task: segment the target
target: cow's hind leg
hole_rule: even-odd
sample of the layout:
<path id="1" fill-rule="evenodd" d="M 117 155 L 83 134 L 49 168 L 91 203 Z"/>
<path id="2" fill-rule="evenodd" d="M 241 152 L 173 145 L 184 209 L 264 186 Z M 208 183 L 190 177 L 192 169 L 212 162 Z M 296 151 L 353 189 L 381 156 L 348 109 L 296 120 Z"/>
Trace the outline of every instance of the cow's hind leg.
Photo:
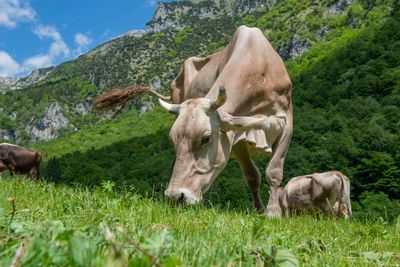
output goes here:
<path id="1" fill-rule="evenodd" d="M 12 176 L 13 176 L 15 172 L 15 165 L 11 164 L 7 164 L 7 167 L 9 171 L 11 177 Z"/>
<path id="2" fill-rule="evenodd" d="M 251 159 L 248 152 L 246 143 L 243 140 L 233 147 L 233 152 L 238 162 L 242 172 L 245 178 L 247 185 L 251 192 L 252 196 L 253 204 L 257 211 L 263 212 L 265 208 L 260 195 L 261 176 L 259 171 Z"/>
<path id="3" fill-rule="evenodd" d="M 319 203 L 316 205 L 326 217 L 330 217 L 331 218 L 335 217 L 334 206 L 334 204 L 332 205 L 328 198 L 324 198 L 326 199 L 321 199 Z"/>

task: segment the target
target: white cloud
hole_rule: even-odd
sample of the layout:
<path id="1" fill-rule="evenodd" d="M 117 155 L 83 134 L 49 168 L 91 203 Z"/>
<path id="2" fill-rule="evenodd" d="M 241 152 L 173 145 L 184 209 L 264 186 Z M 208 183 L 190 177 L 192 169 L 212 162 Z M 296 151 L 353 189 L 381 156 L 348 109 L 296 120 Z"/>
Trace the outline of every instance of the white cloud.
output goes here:
<path id="1" fill-rule="evenodd" d="M 104 39 L 108 39 L 111 31 L 109 30 L 111 29 L 108 29 L 102 33 L 101 38 Z"/>
<path id="2" fill-rule="evenodd" d="M 8 53 L 4 51 L 0 51 L 0 77 L 9 76 L 11 76 L 17 74 L 20 70 L 20 66 Z"/>
<path id="3" fill-rule="evenodd" d="M 75 41 L 78 46 L 86 47 L 87 46 L 91 43 L 92 40 L 87 36 L 86 35 L 81 33 L 77 33 L 74 38 L 75 38 Z"/>
<path id="4" fill-rule="evenodd" d="M 148 0 L 149 5 L 153 7 L 156 6 L 156 5 L 158 1 L 156 0 Z"/>
<path id="5" fill-rule="evenodd" d="M 23 71 L 26 72 L 31 71 L 38 68 L 48 67 L 55 64 L 55 61 L 62 59 L 66 59 L 70 54 L 70 50 L 66 44 L 63 40 L 61 35 L 55 27 L 50 26 L 46 26 L 40 25 L 35 28 L 34 32 L 40 39 L 49 38 L 53 40 L 46 54 L 39 54 L 29 58 L 24 61 L 23 66 Z"/>
<path id="6" fill-rule="evenodd" d="M 51 38 L 55 40 L 59 40 L 62 39 L 60 33 L 57 31 L 55 27 L 51 26 L 38 25 L 34 30 L 34 33 L 40 38 L 42 39 L 48 37 L 46 38 Z"/>
<path id="7" fill-rule="evenodd" d="M 89 47 L 93 40 L 83 33 L 79 33 L 75 34 L 74 39 L 76 47 L 72 52 L 64 41 L 61 35 L 55 27 L 40 25 L 33 30 L 33 33 L 41 39 L 50 39 L 52 40 L 51 44 L 46 53 L 37 54 L 24 60 L 23 63 L 19 64 L 6 52 L 0 50 L 0 76 L 18 76 L 25 75 L 36 69 L 48 67 L 56 64 L 61 61 L 70 59 L 71 56 L 76 57 L 84 53 Z"/>
<path id="8" fill-rule="evenodd" d="M 47 54 L 40 54 L 29 58 L 23 62 L 23 71 L 28 72 L 38 68 L 42 68 L 50 66 L 53 64 L 52 58 Z"/>
<path id="9" fill-rule="evenodd" d="M 28 0 L 0 0 L 0 26 L 4 26 L 8 28 L 15 28 L 18 22 L 29 21 L 33 21 L 36 17 L 36 13 L 29 4 Z"/>
<path id="10" fill-rule="evenodd" d="M 91 44 L 92 40 L 86 35 L 82 33 L 77 33 L 76 35 L 75 33 L 74 39 L 77 46 L 77 47 L 74 52 L 74 56 L 76 57 L 82 54 L 88 47 Z"/>

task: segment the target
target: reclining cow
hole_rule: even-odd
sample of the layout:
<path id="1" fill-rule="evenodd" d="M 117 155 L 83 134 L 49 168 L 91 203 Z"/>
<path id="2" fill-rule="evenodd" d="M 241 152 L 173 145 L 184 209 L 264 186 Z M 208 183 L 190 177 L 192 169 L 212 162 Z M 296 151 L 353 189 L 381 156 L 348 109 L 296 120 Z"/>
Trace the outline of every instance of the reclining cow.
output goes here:
<path id="1" fill-rule="evenodd" d="M 326 215 L 332 215 L 339 218 L 341 217 L 348 218 L 352 216 L 350 197 L 350 180 L 344 175 L 337 171 L 329 171 L 331 172 L 320 173 L 316 173 L 309 175 L 295 177 L 290 180 L 284 188 L 278 188 L 279 202 L 281 207 L 286 216 L 304 212 L 311 211 L 314 207 L 320 210 Z"/>
<path id="2" fill-rule="evenodd" d="M 292 85 L 282 60 L 259 29 L 241 26 L 236 31 L 231 41 L 224 50 L 204 58 L 193 57 L 186 60 L 180 72 L 171 85 L 172 104 L 162 101 L 171 99 L 145 87 L 133 87 L 122 89 L 116 89 L 95 99 L 94 106 L 99 112 L 117 106 L 122 107 L 139 93 L 150 93 L 158 97 L 161 105 L 170 112 L 178 115 L 170 132 L 170 138 L 176 152 L 176 160 L 165 196 L 170 200 L 192 204 L 199 202 L 214 180 L 226 165 L 230 157 L 237 158 L 243 174 L 252 193 L 253 203 L 257 210 L 264 211 L 264 205 L 260 197 L 261 175 L 251 159 L 252 155 L 259 152 L 272 154 L 266 173 L 271 193 L 266 211 L 270 217 L 281 216 L 281 211 L 278 201 L 277 189 L 282 179 L 284 161 L 292 135 Z"/>
<path id="3" fill-rule="evenodd" d="M 14 173 L 25 174 L 33 179 L 37 179 L 39 176 L 39 171 L 42 155 L 38 152 L 33 150 L 10 144 L 6 143 L 0 143 L 0 180 L 2 177 L 2 172 L 8 169 L 12 177 Z"/>

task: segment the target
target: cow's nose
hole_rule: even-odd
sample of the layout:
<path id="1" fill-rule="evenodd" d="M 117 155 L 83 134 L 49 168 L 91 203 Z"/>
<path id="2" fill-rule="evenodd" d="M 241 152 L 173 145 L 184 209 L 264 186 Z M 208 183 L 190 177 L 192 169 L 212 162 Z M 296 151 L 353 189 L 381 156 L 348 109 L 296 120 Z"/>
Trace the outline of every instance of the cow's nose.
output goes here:
<path id="1" fill-rule="evenodd" d="M 185 197 L 185 195 L 182 191 L 182 193 L 180 193 L 180 195 L 178 199 L 178 202 L 180 202 L 184 201 Z"/>
<path id="2" fill-rule="evenodd" d="M 166 199 L 174 203 L 194 204 L 200 201 L 201 199 L 194 194 L 189 190 L 185 188 L 179 188 L 177 189 L 167 189 L 164 194 Z"/>
<path id="3" fill-rule="evenodd" d="M 166 199 L 169 201 L 176 203 L 181 203 L 185 202 L 185 193 L 181 190 L 177 189 L 179 190 L 166 190 L 164 194 Z"/>

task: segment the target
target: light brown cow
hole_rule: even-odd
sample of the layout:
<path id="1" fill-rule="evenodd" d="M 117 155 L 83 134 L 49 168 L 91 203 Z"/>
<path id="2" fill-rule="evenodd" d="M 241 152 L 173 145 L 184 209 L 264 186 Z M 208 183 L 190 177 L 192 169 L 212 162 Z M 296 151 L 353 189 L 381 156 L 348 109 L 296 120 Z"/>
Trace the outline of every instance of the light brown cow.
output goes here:
<path id="1" fill-rule="evenodd" d="M 287 215 L 292 215 L 298 213 L 310 211 L 314 207 L 320 209 L 324 214 L 339 217 L 350 218 L 352 214 L 350 198 L 350 182 L 348 178 L 340 172 L 336 171 L 329 171 L 331 172 L 317 173 L 292 178 L 284 188 L 278 188 L 279 202 L 283 211 Z"/>
<path id="2" fill-rule="evenodd" d="M 36 151 L 11 144 L 5 143 L 0 143 L 0 180 L 2 177 L 2 172 L 8 169 L 11 176 L 15 173 L 26 174 L 33 179 L 37 179 L 39 176 L 39 171 L 41 160 L 41 154 Z"/>
<path id="3" fill-rule="evenodd" d="M 148 92 L 159 97 L 160 104 L 170 112 L 178 114 L 169 134 L 176 152 L 176 160 L 165 196 L 170 199 L 191 204 L 199 202 L 214 180 L 226 165 L 231 156 L 237 159 L 251 191 L 254 205 L 257 210 L 265 210 L 259 192 L 261 180 L 259 171 L 251 160 L 251 156 L 258 152 L 273 154 L 266 170 L 266 174 L 271 192 L 267 210 L 268 215 L 273 217 L 282 215 L 278 200 L 277 189 L 282 179 L 284 161 L 292 135 L 292 85 L 282 60 L 259 29 L 241 26 L 236 31 L 231 41 L 224 50 L 204 58 L 193 57 L 186 60 L 180 72 L 171 85 L 172 104 L 162 101 L 169 98 L 160 95 L 148 88 L 139 88 L 117 89 L 97 98 L 93 103 L 97 110 L 104 110 L 119 105 L 123 105 L 139 93 Z"/>

